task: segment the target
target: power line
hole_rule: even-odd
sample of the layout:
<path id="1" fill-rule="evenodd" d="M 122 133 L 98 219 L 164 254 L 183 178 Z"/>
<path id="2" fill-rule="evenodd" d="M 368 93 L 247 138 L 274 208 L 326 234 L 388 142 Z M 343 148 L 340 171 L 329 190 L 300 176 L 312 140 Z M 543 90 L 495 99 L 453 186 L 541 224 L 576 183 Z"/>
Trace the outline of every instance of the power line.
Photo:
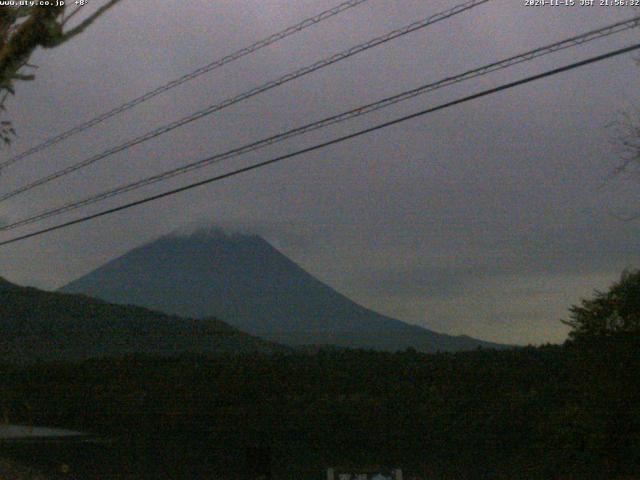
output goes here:
<path id="1" fill-rule="evenodd" d="M 238 50 L 169 82 L 85 122 L 75 126 L 55 136 L 49 138 L 37 145 L 5 161 L 0 163 L 1 170 L 21 160 L 50 147 L 70 137 L 93 127 L 108 119 L 149 100 L 154 97 L 205 74 L 244 57 L 294 34 L 298 33 L 323 21 L 364 3 L 370 0 L 350 0 L 313 16 L 244 48 Z"/>
<path id="2" fill-rule="evenodd" d="M 549 54 L 631 29 L 640 26 L 640 16 L 623 21 L 532 50 L 453 76 L 368 104 L 264 139 L 176 168 L 76 201 L 54 208 L 0 227 L 0 231 L 7 231 L 46 219 L 116 196 L 180 175 L 235 157 L 246 154 L 303 134 L 374 112 L 425 93 L 429 92 L 519 64 Z"/>
<path id="3" fill-rule="evenodd" d="M 433 107 L 346 135 L 290 153 L 219 175 L 168 191 L 76 219 L 0 242 L 0 246 L 3 246 L 28 239 L 104 216 L 108 215 L 154 201 L 205 185 L 280 162 L 284 160 L 315 151 L 416 118 L 441 110 L 538 80 L 549 77 L 584 66 L 640 49 L 640 43 L 551 70 L 516 81 L 512 82 Z"/>
<path id="4" fill-rule="evenodd" d="M 0 195 L 1 202 L 85 167 L 110 156 L 169 132 L 180 127 L 262 93 L 370 49 L 429 26 L 483 4 L 492 0 L 472 0 L 447 10 L 430 16 L 399 29 L 394 30 L 386 34 L 300 69 L 238 95 L 206 108 L 181 119 L 156 129 L 127 142 L 34 181 L 10 192 Z"/>

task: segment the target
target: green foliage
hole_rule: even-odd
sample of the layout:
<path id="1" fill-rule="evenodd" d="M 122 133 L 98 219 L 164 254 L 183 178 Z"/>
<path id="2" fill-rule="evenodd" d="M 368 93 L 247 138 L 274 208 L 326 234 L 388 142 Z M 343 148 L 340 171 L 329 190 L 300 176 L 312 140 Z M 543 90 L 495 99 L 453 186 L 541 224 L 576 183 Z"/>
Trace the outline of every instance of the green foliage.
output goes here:
<path id="1" fill-rule="evenodd" d="M 634 336 L 640 335 L 640 271 L 627 271 L 622 274 L 621 279 L 606 292 L 595 292 L 594 298 L 582 300 L 581 305 L 574 305 L 570 310 L 572 314 L 570 320 L 562 322 L 572 327 L 570 334 L 570 339 L 578 341 L 599 340 L 609 339 L 613 337 Z"/>

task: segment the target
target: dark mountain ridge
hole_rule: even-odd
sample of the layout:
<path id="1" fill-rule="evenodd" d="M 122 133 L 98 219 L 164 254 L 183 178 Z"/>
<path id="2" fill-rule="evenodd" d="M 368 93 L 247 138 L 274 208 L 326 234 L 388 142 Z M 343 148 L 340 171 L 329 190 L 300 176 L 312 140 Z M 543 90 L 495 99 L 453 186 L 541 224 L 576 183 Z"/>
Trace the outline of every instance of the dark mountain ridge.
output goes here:
<path id="1" fill-rule="evenodd" d="M 174 356 L 187 353 L 210 354 L 230 354 L 255 352 L 289 351 L 284 348 L 243 333 L 223 322 L 213 318 L 201 319 L 188 319 L 172 316 L 135 306 L 115 305 L 85 296 L 48 292 L 29 287 L 20 287 L 0 278 L 0 361 L 10 363 L 80 360 L 97 357 L 120 356 L 137 353 L 167 356 Z"/>
<path id="2" fill-rule="evenodd" d="M 239 329 L 269 340 L 290 345 L 326 344 L 347 347 L 394 351 L 412 348 L 427 352 L 465 350 L 479 347 L 498 348 L 502 346 L 467 337 L 441 334 L 385 316 L 359 305 L 312 276 L 257 235 L 227 234 L 219 230 L 209 230 L 186 236 L 169 235 L 137 248 L 67 285 L 61 291 L 71 293 L 83 293 L 115 303 L 139 305 L 165 312 L 195 318 L 211 316 L 222 319 Z"/>

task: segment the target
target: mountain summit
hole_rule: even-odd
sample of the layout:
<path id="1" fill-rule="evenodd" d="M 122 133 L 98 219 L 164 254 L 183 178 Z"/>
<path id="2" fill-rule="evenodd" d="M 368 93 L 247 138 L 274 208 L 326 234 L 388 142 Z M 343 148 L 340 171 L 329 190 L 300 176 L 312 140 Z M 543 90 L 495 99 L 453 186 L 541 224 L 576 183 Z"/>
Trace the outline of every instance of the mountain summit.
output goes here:
<path id="1" fill-rule="evenodd" d="M 490 347 L 499 346 L 463 336 L 456 337 L 437 333 L 384 316 L 359 305 L 309 274 L 259 236 L 247 234 L 227 234 L 219 230 L 207 230 L 184 236 L 169 235 L 135 249 L 64 287 L 64 293 L 82 293 L 116 303 L 137 305 L 191 318 L 217 317 L 242 330 L 269 340 L 291 345 L 326 344 L 348 347 L 395 351 L 411 347 L 426 352 L 473 349 L 479 346 Z"/>

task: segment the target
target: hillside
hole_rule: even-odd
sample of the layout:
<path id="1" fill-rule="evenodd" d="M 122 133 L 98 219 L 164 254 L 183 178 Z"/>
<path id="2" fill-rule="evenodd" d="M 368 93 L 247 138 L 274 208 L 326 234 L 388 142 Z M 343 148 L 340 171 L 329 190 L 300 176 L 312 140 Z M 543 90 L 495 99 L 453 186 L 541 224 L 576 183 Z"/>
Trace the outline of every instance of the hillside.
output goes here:
<path id="1" fill-rule="evenodd" d="M 480 347 L 501 347 L 465 336 L 444 335 L 382 315 L 357 304 L 308 273 L 257 235 L 231 234 L 213 230 L 187 236 L 169 235 L 135 249 L 64 287 L 62 292 L 83 293 L 116 303 L 138 305 L 173 314 L 196 318 L 217 317 L 242 330 L 269 340 L 290 345 L 320 344 L 393 351 L 412 347 L 425 352 L 466 350 Z"/>
<path id="2" fill-rule="evenodd" d="M 281 351 L 285 349 L 240 332 L 223 322 L 212 318 L 200 320 L 180 318 L 133 306 L 114 305 L 84 296 L 47 292 L 33 288 L 18 287 L 0 278 L 0 361 L 19 363 L 45 361 L 81 360 L 95 357 L 124 355 L 134 353 L 174 356 L 183 353 L 212 354 Z"/>

